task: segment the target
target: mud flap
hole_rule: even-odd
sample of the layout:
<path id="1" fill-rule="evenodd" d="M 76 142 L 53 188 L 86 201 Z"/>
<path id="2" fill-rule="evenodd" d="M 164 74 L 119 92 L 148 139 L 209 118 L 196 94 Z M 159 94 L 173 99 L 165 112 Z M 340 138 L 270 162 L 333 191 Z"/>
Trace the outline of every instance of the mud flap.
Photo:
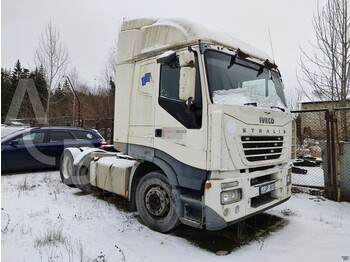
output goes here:
<path id="1" fill-rule="evenodd" d="M 210 208 L 206 206 L 205 209 L 206 228 L 206 229 L 210 231 L 214 231 L 222 229 L 228 226 L 224 219 L 219 216 L 215 211 Z"/>

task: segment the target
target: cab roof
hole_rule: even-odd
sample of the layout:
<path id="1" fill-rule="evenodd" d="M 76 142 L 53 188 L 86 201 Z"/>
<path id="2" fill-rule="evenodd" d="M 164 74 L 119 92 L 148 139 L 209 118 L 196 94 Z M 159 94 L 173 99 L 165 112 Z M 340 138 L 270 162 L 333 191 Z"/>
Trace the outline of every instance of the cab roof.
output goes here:
<path id="1" fill-rule="evenodd" d="M 273 63 L 273 59 L 265 53 L 254 48 L 250 45 L 239 40 L 227 32 L 211 26 L 207 26 L 185 19 L 179 19 L 177 18 L 169 19 L 145 18 L 126 21 L 122 24 L 121 31 L 119 38 L 118 50 L 122 50 L 125 52 L 118 52 L 118 63 L 130 59 L 134 59 L 141 56 L 147 56 L 147 54 L 154 54 L 163 52 L 170 49 L 175 49 L 179 47 L 198 43 L 198 42 L 223 46 L 235 50 L 239 49 L 253 58 L 263 61 L 268 60 Z M 134 43 L 134 48 L 130 51 L 130 43 Z M 128 45 L 123 48 L 119 45 Z"/>

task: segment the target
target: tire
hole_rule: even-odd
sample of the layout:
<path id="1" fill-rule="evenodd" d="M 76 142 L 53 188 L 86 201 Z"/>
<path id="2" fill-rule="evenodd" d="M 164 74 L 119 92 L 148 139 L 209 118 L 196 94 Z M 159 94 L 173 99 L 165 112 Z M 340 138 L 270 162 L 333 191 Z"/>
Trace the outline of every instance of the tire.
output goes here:
<path id="1" fill-rule="evenodd" d="M 75 186 L 72 180 L 72 168 L 74 159 L 81 151 L 77 148 L 65 148 L 61 156 L 60 165 L 60 175 L 62 183 L 63 183 L 71 187 L 75 187 Z"/>
<path id="2" fill-rule="evenodd" d="M 180 224 L 179 219 L 175 211 L 174 197 L 173 197 L 171 188 L 168 180 L 166 176 L 159 172 L 155 171 L 148 174 L 141 178 L 137 186 L 136 191 L 136 195 L 135 199 L 136 203 L 136 206 L 141 218 L 146 225 L 153 230 L 160 232 L 167 232 L 174 228 Z"/>
<path id="3" fill-rule="evenodd" d="M 90 162 L 94 159 L 91 155 L 92 152 L 106 152 L 95 148 L 91 148 L 84 151 L 80 153 L 74 161 L 72 169 L 72 181 L 75 186 L 81 190 L 86 193 L 91 193 L 95 192 L 97 188 L 91 185 L 90 180 Z"/>

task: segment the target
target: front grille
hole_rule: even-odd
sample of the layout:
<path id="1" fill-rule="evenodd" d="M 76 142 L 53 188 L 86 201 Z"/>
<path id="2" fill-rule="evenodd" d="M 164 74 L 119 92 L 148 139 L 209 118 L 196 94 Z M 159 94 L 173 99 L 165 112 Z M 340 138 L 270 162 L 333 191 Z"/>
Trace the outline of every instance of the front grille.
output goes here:
<path id="1" fill-rule="evenodd" d="M 244 153 L 247 160 L 251 162 L 269 160 L 273 159 L 277 159 L 281 156 L 283 148 L 283 136 L 242 136 L 241 139 Z"/>
<path id="2" fill-rule="evenodd" d="M 263 176 L 254 178 L 253 177 L 250 181 L 250 186 L 254 186 L 262 183 L 268 182 L 272 180 L 271 176 L 272 178 L 272 175 L 270 174 L 268 175 Z"/>
<path id="3" fill-rule="evenodd" d="M 261 171 L 269 169 L 274 167 L 276 166 L 273 165 L 269 166 L 264 166 L 253 168 L 249 168 L 249 173 L 257 171 Z"/>
<path id="4" fill-rule="evenodd" d="M 272 196 L 271 192 L 269 193 L 255 197 L 251 199 L 251 207 L 256 208 L 260 206 L 264 205 L 273 201 L 277 199 L 276 198 Z"/>

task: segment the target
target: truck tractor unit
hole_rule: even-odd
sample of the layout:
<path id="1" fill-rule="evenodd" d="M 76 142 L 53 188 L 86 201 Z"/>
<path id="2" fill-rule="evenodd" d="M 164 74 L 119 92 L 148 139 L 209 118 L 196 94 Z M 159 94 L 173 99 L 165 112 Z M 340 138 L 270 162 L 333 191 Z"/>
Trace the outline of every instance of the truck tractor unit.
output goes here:
<path id="1" fill-rule="evenodd" d="M 291 195 L 291 162 L 295 157 L 295 126 L 290 113 L 287 109 L 281 74 L 272 58 L 224 32 L 189 21 L 177 19 L 137 19 L 123 22 L 118 38 L 114 127 L 113 141 L 116 152 L 109 152 L 100 149 L 76 148 L 66 148 L 62 156 L 61 167 L 61 179 L 66 184 L 75 186 L 86 192 L 93 192 L 96 188 L 117 194 L 128 199 L 130 206 L 138 211 L 141 218 L 148 227 L 159 232 L 167 232 L 181 223 L 194 227 L 218 230 L 253 216 L 288 200 Z"/>

